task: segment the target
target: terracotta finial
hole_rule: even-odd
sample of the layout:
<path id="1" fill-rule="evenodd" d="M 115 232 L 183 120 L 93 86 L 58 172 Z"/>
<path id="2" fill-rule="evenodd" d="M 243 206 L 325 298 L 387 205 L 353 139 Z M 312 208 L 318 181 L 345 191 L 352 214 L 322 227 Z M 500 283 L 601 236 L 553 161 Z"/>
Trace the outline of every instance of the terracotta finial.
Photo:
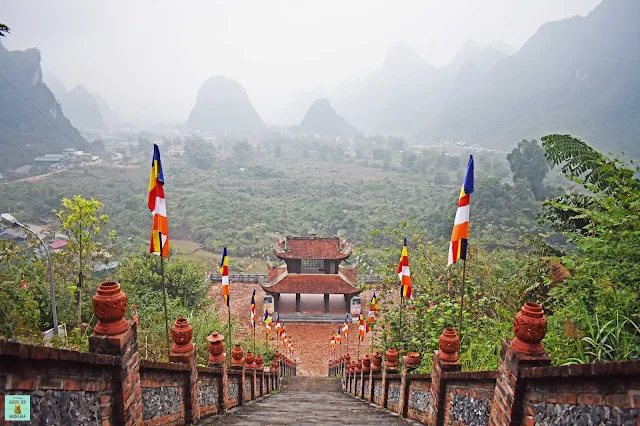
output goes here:
<path id="1" fill-rule="evenodd" d="M 457 362 L 459 358 L 458 353 L 460 346 L 460 338 L 457 334 L 455 328 L 445 328 L 443 332 L 439 338 L 439 347 L 438 358 L 446 362 Z"/>
<path id="2" fill-rule="evenodd" d="M 92 299 L 93 305 L 93 311 L 98 321 L 93 331 L 98 335 L 105 335 L 109 336 L 123 333 L 128 330 L 129 325 L 124 318 L 127 306 L 127 296 L 121 289 L 120 284 L 116 282 L 105 282 L 101 283 Z"/>
<path id="3" fill-rule="evenodd" d="M 544 347 L 541 342 L 546 334 L 548 324 L 541 304 L 527 302 L 515 316 L 513 330 L 514 328 L 515 339 L 511 342 L 510 347 L 515 351 L 528 355 L 541 355 L 545 353 Z"/>

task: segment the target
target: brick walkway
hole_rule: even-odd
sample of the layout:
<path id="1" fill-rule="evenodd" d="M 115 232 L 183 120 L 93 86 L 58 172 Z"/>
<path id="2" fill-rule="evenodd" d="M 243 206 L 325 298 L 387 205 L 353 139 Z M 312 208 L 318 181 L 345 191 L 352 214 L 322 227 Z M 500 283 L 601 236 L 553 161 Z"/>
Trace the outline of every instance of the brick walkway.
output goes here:
<path id="1" fill-rule="evenodd" d="M 231 425 L 235 426 L 272 425 L 341 425 L 358 426 L 373 425 L 380 426 L 417 424 L 381 410 L 342 392 L 341 385 L 338 378 L 298 376 L 284 379 L 283 390 L 279 393 L 262 399 L 243 407 L 232 410 L 225 415 L 212 417 L 204 420 L 198 425 Z"/>

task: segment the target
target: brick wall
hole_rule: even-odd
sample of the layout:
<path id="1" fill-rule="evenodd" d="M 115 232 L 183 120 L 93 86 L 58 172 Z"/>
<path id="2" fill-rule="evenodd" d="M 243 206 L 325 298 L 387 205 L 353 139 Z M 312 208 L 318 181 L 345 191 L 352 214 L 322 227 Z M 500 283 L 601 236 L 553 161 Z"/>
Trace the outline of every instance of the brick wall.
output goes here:
<path id="1" fill-rule="evenodd" d="M 23 394 L 31 396 L 31 424 L 96 424 L 104 426 L 119 425 L 180 425 L 196 423 L 201 418 L 225 412 L 230 408 L 259 397 L 279 388 L 281 374 L 296 374 L 295 364 L 287 365 L 282 361 L 277 367 L 266 371 L 250 371 L 222 368 L 212 353 L 213 365 L 206 367 L 196 367 L 196 344 L 185 339 L 184 326 L 192 330 L 185 318 L 177 320 L 174 329 L 179 324 L 184 328 L 173 330 L 172 334 L 184 333 L 174 338 L 168 363 L 141 360 L 138 353 L 137 323 L 122 319 L 126 308 L 126 297 L 117 283 L 102 283 L 98 289 L 101 299 L 93 303 L 99 308 L 95 313 L 99 320 L 89 340 L 89 353 L 13 343 L 0 339 L 0 412 L 4 412 L 4 394 Z M 9 426 L 1 416 L 0 426 Z"/>
<path id="2" fill-rule="evenodd" d="M 53 349 L 52 348 L 18 344 L 0 340 L 0 394 L 18 394 L 31 395 L 32 406 L 31 419 L 36 424 L 43 424 L 48 419 L 50 424 L 63 424 L 68 416 L 80 422 L 94 422 L 98 424 L 112 424 L 113 380 L 115 370 L 116 357 L 112 356 Z M 0 412 L 4 413 L 4 396 L 0 400 Z M 0 425 L 8 425 L 2 414 Z"/>
<path id="3" fill-rule="evenodd" d="M 140 382 L 142 390 L 143 416 L 143 425 L 172 425 L 185 424 L 185 391 L 188 387 L 190 370 L 188 364 L 166 363 L 147 361 L 142 361 L 140 371 Z"/>
<path id="4" fill-rule="evenodd" d="M 430 402 L 430 393 L 431 379 L 429 374 L 407 374 L 407 417 L 411 419 L 426 423 Z"/>

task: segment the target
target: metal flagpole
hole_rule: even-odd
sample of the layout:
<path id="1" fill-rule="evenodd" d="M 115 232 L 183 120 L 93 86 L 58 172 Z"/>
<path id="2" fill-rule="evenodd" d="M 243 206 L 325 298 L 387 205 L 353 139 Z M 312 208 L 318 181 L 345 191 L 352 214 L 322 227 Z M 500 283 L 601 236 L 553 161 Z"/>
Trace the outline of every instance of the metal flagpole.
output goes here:
<path id="1" fill-rule="evenodd" d="M 459 331 L 460 339 L 462 339 L 463 314 L 464 298 L 465 288 L 466 266 L 466 259 L 464 259 L 463 262 L 463 273 L 462 278 L 461 295 L 460 314 L 459 327 Z"/>
<path id="2" fill-rule="evenodd" d="M 167 305 L 166 298 L 166 289 L 164 269 L 164 258 L 162 255 L 162 245 L 160 244 L 160 262 L 161 276 L 163 291 L 164 313 L 165 325 L 167 345 L 167 350 L 169 354 L 170 351 L 169 329 L 168 324 Z M 161 233 L 159 233 L 160 242 L 161 242 Z"/>
<path id="3" fill-rule="evenodd" d="M 360 338 L 358 338 L 357 352 L 357 356 L 356 359 L 359 359 L 359 355 L 360 343 Z"/>
<path id="4" fill-rule="evenodd" d="M 253 329 L 253 351 L 255 355 L 256 349 L 256 345 L 255 341 L 256 329 L 255 322 L 254 320 Z"/>

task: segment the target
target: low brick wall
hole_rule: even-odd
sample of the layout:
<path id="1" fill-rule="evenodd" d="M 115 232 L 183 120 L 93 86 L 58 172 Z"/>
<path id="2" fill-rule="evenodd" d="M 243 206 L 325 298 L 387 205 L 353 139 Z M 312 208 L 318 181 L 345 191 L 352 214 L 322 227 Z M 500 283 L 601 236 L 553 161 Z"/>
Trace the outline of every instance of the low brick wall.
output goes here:
<path id="1" fill-rule="evenodd" d="M 493 397 L 497 373 L 496 371 L 475 371 L 473 372 L 451 372 L 442 374 L 442 378 L 445 385 L 445 391 L 446 397 L 444 418 L 450 420 L 452 424 L 461 425 L 488 426 L 490 408 L 490 404 Z"/>
<path id="2" fill-rule="evenodd" d="M 558 367 L 542 367 L 526 368 L 521 371 L 520 377 L 525 383 L 524 404 L 522 422 L 526 423 L 563 425 L 586 424 L 640 424 L 640 362 L 612 362 L 587 365 L 574 365 Z"/>
<path id="3" fill-rule="evenodd" d="M 408 401 L 407 402 L 407 417 L 411 419 L 426 423 L 427 421 L 427 416 L 430 404 L 430 394 L 431 378 L 429 374 L 407 374 Z"/>
<path id="4" fill-rule="evenodd" d="M 466 426 L 521 424 L 526 426 L 551 424 L 566 425 L 584 424 L 631 425 L 640 424 L 640 360 L 557 367 L 539 366 L 529 366 L 548 363 L 548 359 L 523 356 L 513 353 L 505 342 L 500 363 L 500 370 L 461 372 L 457 363 L 442 363 L 434 354 L 434 368 L 431 374 L 413 374 L 403 368 L 400 374 L 385 373 L 379 374 L 352 372 L 344 372 L 345 391 L 360 398 L 359 387 L 363 382 L 364 399 L 369 401 L 372 396 L 374 404 L 424 424 Z M 335 375 L 342 369 L 336 367 L 329 371 Z M 505 404 L 510 404 L 511 410 L 505 413 Z"/>
<path id="5" fill-rule="evenodd" d="M 200 413 L 201 417 L 206 417 L 214 414 L 218 414 L 221 411 L 221 407 L 224 402 L 224 394 L 220 391 L 223 387 L 222 380 L 223 373 L 221 368 L 199 367 L 198 372 L 199 382 L 198 380 L 199 394 L 199 399 Z"/>
<path id="6" fill-rule="evenodd" d="M 389 410 L 398 413 L 400 412 L 400 405 L 401 383 L 401 374 L 388 374 L 386 378 L 387 379 L 386 406 Z"/>
<path id="7" fill-rule="evenodd" d="M 227 386 L 228 398 L 228 404 L 227 408 L 232 408 L 241 405 L 243 401 L 243 374 L 242 370 L 229 370 L 228 375 L 228 382 Z"/>
<path id="8" fill-rule="evenodd" d="M 52 348 L 18 344 L 0 340 L 0 390 L 2 394 L 19 394 L 31 396 L 31 415 L 32 423 L 37 424 L 61 424 L 76 422 L 82 424 L 113 424 L 113 377 L 117 370 L 114 365 L 117 360 L 114 356 L 54 349 Z M 0 400 L 0 412 L 4 413 L 4 396 Z M 8 425 L 2 414 L 0 425 Z"/>
<path id="9" fill-rule="evenodd" d="M 142 360 L 140 371 L 140 382 L 142 390 L 143 420 L 143 425 L 174 425 L 185 424 L 185 390 L 189 384 L 190 369 L 187 364 L 151 362 Z"/>

